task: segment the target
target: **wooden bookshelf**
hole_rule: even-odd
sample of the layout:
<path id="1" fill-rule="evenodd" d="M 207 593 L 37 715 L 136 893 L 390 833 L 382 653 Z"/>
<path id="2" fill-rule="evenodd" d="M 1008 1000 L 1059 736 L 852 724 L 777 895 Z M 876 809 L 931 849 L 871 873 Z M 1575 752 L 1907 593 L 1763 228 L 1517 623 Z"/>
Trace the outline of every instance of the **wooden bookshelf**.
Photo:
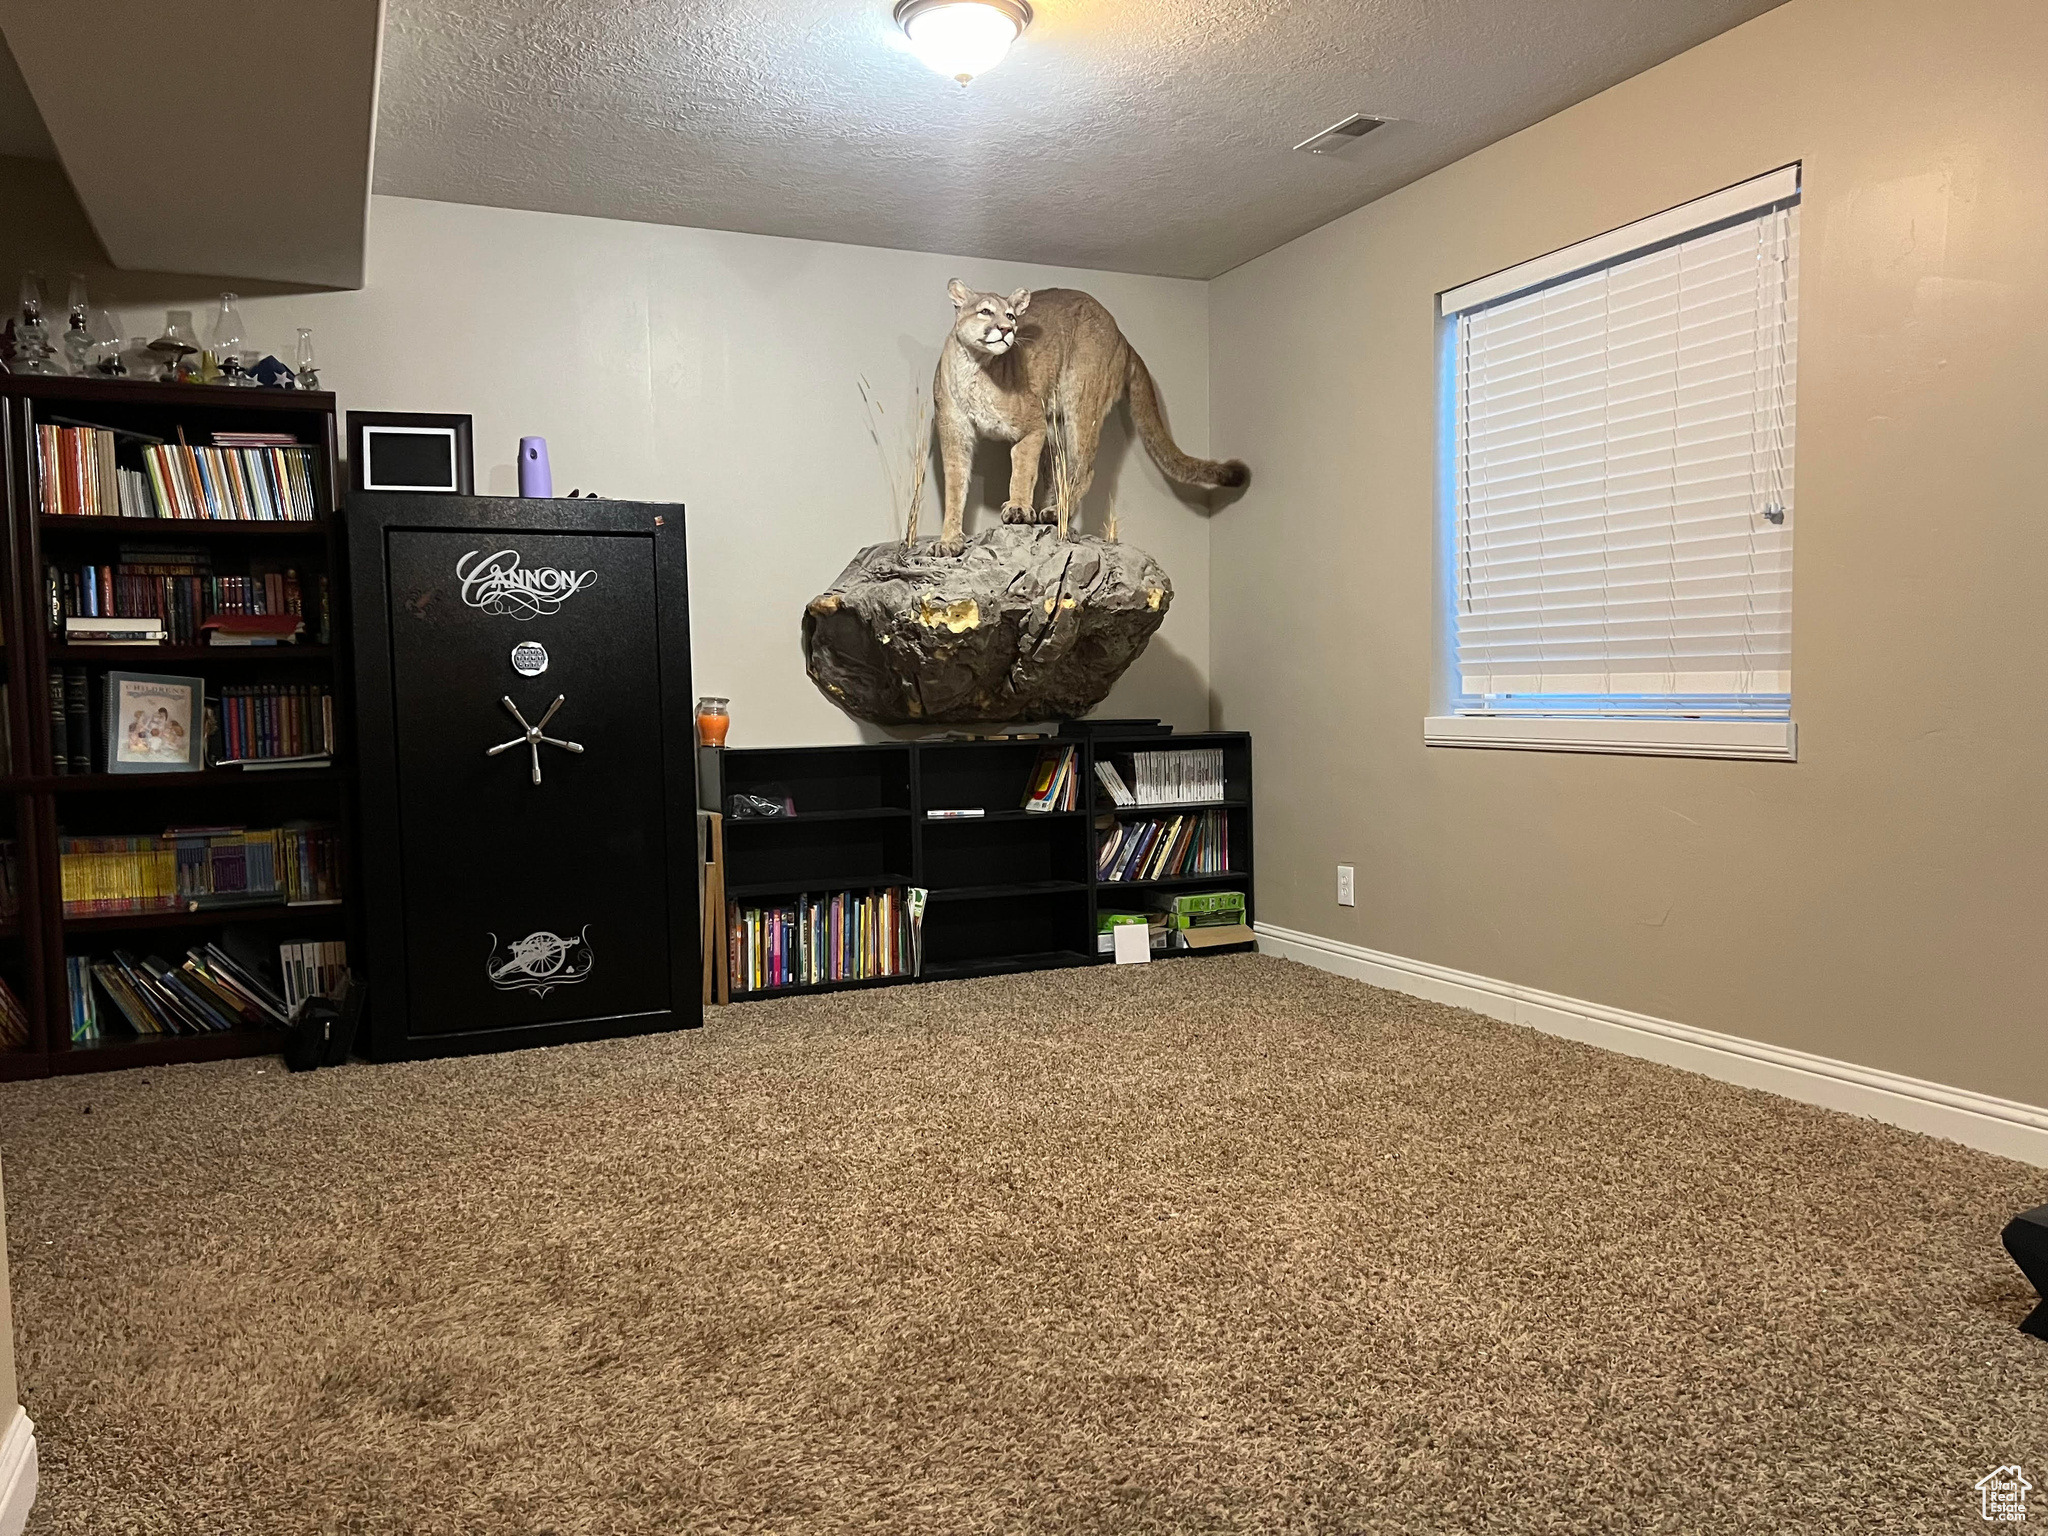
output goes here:
<path id="1" fill-rule="evenodd" d="M 773 906 L 798 896 L 915 885 L 930 892 L 923 922 L 924 976 L 888 977 L 733 991 L 734 1001 L 1107 963 L 1097 949 L 1096 924 L 1104 912 L 1139 911 L 1156 892 L 1208 888 L 1244 891 L 1252 913 L 1252 757 L 1247 733 L 878 744 L 811 748 L 702 749 L 698 774 L 702 807 L 724 812 L 725 890 L 743 906 Z M 1213 809 L 1229 817 L 1231 871 L 1152 882 L 1109 882 L 1095 876 L 1097 838 L 1118 819 Z M 1097 782 L 1093 764 L 1137 752 L 1220 746 L 1225 762 L 1225 798 L 1196 805 L 1113 808 Z M 1027 813 L 1021 807 L 1032 770 L 1045 746 L 1079 747 L 1083 810 Z M 795 815 L 754 819 L 729 815 L 728 797 L 738 792 L 795 802 Z M 929 811 L 979 809 L 981 816 L 932 819 Z M 1155 958 L 1193 958 L 1226 950 L 1155 952 Z"/>
<path id="2" fill-rule="evenodd" d="M 331 393 L 0 375 L 1 616 L 11 760 L 0 783 L 0 835 L 13 839 L 19 868 L 20 916 L 0 926 L 0 971 L 30 1013 L 32 1037 L 26 1050 L 0 1051 L 0 1080 L 274 1053 L 281 1043 L 277 1031 L 249 1028 L 193 1035 L 132 1036 L 114 1006 L 101 998 L 102 1039 L 75 1043 L 70 1039 L 66 955 L 103 956 L 116 946 L 173 961 L 229 926 L 248 926 L 270 943 L 342 939 L 360 956 L 360 906 L 351 893 L 342 904 L 65 916 L 60 894 L 58 834 L 147 834 L 178 824 L 243 824 L 257 829 L 304 817 L 339 827 L 345 891 L 356 889 L 350 692 L 343 645 L 313 643 L 314 576 L 328 577 L 330 635 L 346 634 L 345 573 L 337 537 L 337 426 Z M 47 674 L 51 666 L 178 673 L 206 679 L 209 688 L 247 683 L 318 683 L 333 694 L 339 748 L 326 768 L 135 775 L 61 773 L 53 762 Z M 43 515 L 37 487 L 35 426 L 43 423 L 90 425 L 203 446 L 215 431 L 283 432 L 311 451 L 317 521 L 285 522 Z M 122 545 L 204 547 L 220 573 L 245 572 L 251 559 L 294 561 L 309 612 L 306 644 L 219 648 L 197 644 L 114 647 L 63 645 L 50 629 L 45 564 L 117 564 Z"/>

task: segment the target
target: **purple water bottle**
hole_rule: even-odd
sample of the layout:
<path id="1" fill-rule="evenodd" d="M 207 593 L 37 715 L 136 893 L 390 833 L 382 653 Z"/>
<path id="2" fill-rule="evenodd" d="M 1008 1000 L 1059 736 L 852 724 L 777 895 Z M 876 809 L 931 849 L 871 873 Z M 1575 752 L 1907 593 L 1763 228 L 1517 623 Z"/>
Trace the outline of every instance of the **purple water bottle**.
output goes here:
<path id="1" fill-rule="evenodd" d="M 519 492 L 522 497 L 547 499 L 553 496 L 551 472 L 546 441 L 540 436 L 527 436 L 520 439 L 519 458 Z"/>

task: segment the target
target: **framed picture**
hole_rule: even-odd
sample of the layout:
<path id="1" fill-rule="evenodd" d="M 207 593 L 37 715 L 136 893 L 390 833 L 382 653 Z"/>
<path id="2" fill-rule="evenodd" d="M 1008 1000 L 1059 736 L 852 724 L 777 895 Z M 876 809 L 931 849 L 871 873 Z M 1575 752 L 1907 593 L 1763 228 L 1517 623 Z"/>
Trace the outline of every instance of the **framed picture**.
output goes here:
<path id="1" fill-rule="evenodd" d="M 204 681 L 199 678 L 109 671 L 106 678 L 107 772 L 117 774 L 196 772 L 204 768 Z"/>
<path id="2" fill-rule="evenodd" d="M 349 411 L 347 415 L 348 454 L 354 490 L 473 495 L 472 419 L 469 415 Z"/>

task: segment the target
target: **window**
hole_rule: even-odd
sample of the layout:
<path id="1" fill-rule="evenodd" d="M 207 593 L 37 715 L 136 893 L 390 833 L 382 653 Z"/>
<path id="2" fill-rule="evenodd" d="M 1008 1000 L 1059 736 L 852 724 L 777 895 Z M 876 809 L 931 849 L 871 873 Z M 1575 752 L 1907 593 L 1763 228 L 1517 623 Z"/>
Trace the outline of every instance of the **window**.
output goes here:
<path id="1" fill-rule="evenodd" d="M 1425 739 L 1435 744 L 1790 758 L 1798 167 L 1794 166 L 1441 295 L 1450 354 L 1452 713 L 1427 722 Z"/>

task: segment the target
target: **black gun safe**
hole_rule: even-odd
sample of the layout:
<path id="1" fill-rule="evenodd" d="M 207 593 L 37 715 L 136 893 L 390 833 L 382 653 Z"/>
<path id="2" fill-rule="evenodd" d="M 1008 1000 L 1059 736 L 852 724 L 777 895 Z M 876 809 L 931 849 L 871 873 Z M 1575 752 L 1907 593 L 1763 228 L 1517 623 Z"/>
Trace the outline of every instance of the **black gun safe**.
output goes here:
<path id="1" fill-rule="evenodd" d="M 368 947 L 367 1052 L 378 1061 L 447 1055 L 685 1027 L 701 1023 L 693 725 L 683 508 L 666 504 L 357 492 L 345 504 L 359 730 L 361 849 Z"/>

